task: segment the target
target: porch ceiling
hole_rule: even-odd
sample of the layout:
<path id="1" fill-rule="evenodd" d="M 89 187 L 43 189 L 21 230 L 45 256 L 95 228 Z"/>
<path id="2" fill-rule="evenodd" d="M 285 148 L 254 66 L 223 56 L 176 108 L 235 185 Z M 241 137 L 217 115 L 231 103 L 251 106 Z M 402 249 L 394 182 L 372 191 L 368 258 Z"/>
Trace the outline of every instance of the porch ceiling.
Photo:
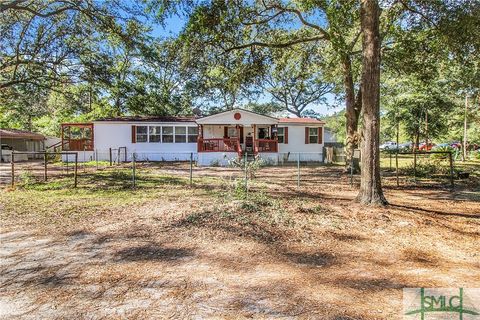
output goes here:
<path id="1" fill-rule="evenodd" d="M 279 119 L 259 114 L 246 110 L 237 108 L 232 110 L 227 111 L 213 115 L 198 119 L 197 120 L 198 124 L 206 125 L 210 124 L 219 125 L 259 125 L 269 125 L 278 124 L 278 120 Z"/>

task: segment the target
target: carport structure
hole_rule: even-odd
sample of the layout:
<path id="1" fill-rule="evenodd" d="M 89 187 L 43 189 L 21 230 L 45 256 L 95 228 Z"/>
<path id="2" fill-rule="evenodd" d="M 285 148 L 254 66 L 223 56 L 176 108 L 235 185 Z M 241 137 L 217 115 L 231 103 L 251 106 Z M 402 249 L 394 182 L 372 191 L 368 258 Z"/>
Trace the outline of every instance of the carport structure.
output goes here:
<path id="1" fill-rule="evenodd" d="M 40 134 L 22 130 L 14 129 L 0 129 L 0 145 L 3 146 L 0 150 L 0 160 L 2 157 L 2 152 L 7 153 L 7 149 L 11 148 L 16 151 L 23 151 L 34 152 L 43 151 L 45 148 L 45 136 Z"/>

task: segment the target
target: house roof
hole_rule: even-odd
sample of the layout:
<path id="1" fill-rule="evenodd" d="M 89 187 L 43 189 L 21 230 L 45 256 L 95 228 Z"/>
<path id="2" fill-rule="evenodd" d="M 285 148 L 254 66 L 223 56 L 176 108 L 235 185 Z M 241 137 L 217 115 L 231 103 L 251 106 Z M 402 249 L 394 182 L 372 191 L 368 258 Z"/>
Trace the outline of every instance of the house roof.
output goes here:
<path id="1" fill-rule="evenodd" d="M 235 108 L 233 109 L 217 113 L 204 117 L 197 119 L 196 122 L 200 124 L 235 124 L 246 125 L 254 123 L 269 124 L 274 124 L 278 123 L 278 119 L 267 115 L 261 114 L 248 110 L 240 108 Z"/>
<path id="2" fill-rule="evenodd" d="M 238 112 L 248 114 L 258 118 L 262 118 L 268 122 L 278 123 L 300 124 L 298 125 L 307 124 L 322 125 L 326 122 L 313 118 L 277 118 L 270 116 L 261 114 L 248 110 L 240 108 L 233 109 L 213 114 L 205 117 L 185 116 L 124 116 L 98 119 L 94 122 L 187 122 L 210 123 L 211 121 L 215 122 L 216 119 L 223 118 L 222 116 L 231 113 L 233 114 Z M 237 121 L 229 121 L 233 123 Z"/>
<path id="3" fill-rule="evenodd" d="M 196 118 L 193 116 L 137 116 L 120 116 L 122 117 L 103 118 L 94 120 L 100 122 L 195 122 Z"/>
<path id="4" fill-rule="evenodd" d="M 46 136 L 40 135 L 42 134 L 34 133 L 29 131 L 14 129 L 0 129 L 0 138 L 19 139 L 42 140 L 44 140 Z"/>
<path id="5" fill-rule="evenodd" d="M 315 124 L 319 125 L 321 124 L 325 124 L 325 122 L 314 118 L 279 118 L 279 123 L 283 123 L 300 124 Z"/>
<path id="6" fill-rule="evenodd" d="M 256 115 L 264 117 L 267 117 L 275 120 L 279 120 L 277 118 L 267 115 L 253 111 L 241 108 L 235 108 L 231 109 L 215 113 L 208 116 L 201 117 L 202 119 L 205 118 L 211 117 L 227 113 L 238 112 L 245 112 Z"/>

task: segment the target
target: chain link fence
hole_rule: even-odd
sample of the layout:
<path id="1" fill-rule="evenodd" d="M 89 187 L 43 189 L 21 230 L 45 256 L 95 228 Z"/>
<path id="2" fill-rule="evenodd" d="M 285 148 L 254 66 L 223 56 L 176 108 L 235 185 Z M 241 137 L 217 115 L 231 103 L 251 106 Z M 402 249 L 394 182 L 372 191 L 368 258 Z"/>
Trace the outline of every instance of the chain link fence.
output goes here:
<path id="1" fill-rule="evenodd" d="M 419 152 L 407 152 L 385 151 L 381 153 L 380 163 L 382 172 L 382 178 L 384 185 L 399 186 L 447 187 L 454 188 L 455 180 L 462 179 L 464 175 L 461 169 L 457 167 L 454 158 L 454 153 L 437 151 Z"/>
<path id="2" fill-rule="evenodd" d="M 207 166 L 199 166 L 197 153 L 130 153 L 121 148 L 101 153 L 96 151 L 88 153 L 76 152 L 38 153 L 14 153 L 14 159 L 4 159 L 0 166 L 0 185 L 25 185 L 48 182 L 57 183 L 59 188 L 64 188 L 93 185 L 104 188 L 140 188 L 157 184 L 171 183 L 189 185 L 234 184 L 243 184 L 248 188 L 259 186 L 290 189 L 295 188 L 335 185 L 339 183 L 358 188 L 360 175 L 345 171 L 343 152 L 336 150 L 327 162 L 325 153 L 279 153 L 273 158 L 266 158 L 245 154 L 241 157 L 226 158 L 224 167 L 215 162 Z M 462 178 L 464 173 L 456 167 L 452 155 L 447 152 L 408 153 L 382 152 L 380 161 L 383 184 L 387 186 L 426 186 L 453 187 L 455 179 Z M 341 154 L 341 158 L 334 155 Z"/>

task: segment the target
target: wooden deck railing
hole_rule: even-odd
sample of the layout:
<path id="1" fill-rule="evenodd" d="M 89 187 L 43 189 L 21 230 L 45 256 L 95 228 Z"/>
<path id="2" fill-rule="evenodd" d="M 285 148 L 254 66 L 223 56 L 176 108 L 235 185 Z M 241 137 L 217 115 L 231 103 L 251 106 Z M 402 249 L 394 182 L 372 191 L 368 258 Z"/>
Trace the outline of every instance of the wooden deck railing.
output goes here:
<path id="1" fill-rule="evenodd" d="M 238 138 L 207 138 L 209 139 L 198 138 L 198 152 L 234 152 L 241 153 L 241 149 L 240 144 Z"/>
<path id="2" fill-rule="evenodd" d="M 64 141 L 63 146 L 62 144 L 62 149 L 68 151 L 93 151 L 93 140 L 91 139 L 84 138 L 80 139 L 72 139 Z"/>
<path id="3" fill-rule="evenodd" d="M 255 151 L 256 153 L 261 152 L 278 152 L 278 141 L 275 139 L 256 139 L 255 142 Z"/>

